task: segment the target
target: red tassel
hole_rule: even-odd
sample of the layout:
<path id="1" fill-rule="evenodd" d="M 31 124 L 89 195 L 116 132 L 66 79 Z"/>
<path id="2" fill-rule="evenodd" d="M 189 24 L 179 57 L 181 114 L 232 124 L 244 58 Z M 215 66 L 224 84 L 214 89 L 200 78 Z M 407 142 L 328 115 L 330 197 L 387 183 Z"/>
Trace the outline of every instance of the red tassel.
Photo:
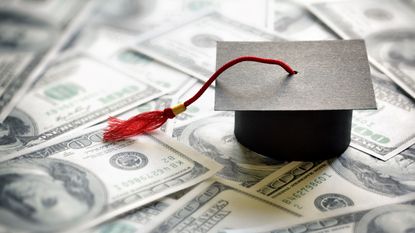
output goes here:
<path id="1" fill-rule="evenodd" d="M 119 141 L 125 139 L 129 137 L 148 132 L 152 131 L 158 128 L 165 123 L 167 119 L 172 118 L 175 116 L 171 108 L 167 108 L 163 111 L 159 110 L 149 112 L 145 112 L 135 116 L 127 120 L 121 120 L 114 117 L 109 117 L 108 122 L 108 126 L 104 133 L 103 141 Z"/>

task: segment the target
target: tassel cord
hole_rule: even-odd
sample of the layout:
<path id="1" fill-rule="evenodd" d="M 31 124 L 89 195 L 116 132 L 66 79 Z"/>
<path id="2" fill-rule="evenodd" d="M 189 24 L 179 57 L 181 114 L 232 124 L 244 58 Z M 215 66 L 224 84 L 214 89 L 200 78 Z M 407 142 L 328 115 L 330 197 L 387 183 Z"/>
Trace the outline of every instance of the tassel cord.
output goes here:
<path id="1" fill-rule="evenodd" d="M 208 79 L 197 93 L 192 97 L 184 102 L 184 106 L 186 107 L 190 105 L 198 99 L 208 88 L 217 78 L 219 75 L 232 66 L 233 66 L 241 62 L 247 61 L 260 62 L 258 63 L 272 64 L 279 65 L 280 66 L 291 75 L 297 74 L 297 71 L 295 71 L 286 63 L 280 60 L 266 58 L 262 58 L 253 56 L 243 56 L 238 58 L 237 58 L 226 63 L 221 67 Z"/>

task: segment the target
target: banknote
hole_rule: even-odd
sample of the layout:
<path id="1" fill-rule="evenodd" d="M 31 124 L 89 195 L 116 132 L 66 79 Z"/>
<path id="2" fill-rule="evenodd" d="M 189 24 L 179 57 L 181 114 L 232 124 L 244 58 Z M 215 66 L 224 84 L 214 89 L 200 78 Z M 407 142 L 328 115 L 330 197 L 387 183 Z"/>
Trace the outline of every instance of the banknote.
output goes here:
<path id="1" fill-rule="evenodd" d="M 16 0 L 9 1 L 2 1 L 0 4 L 0 8 L 3 10 L 19 12 L 25 15 L 34 16 L 37 18 L 47 21 L 50 24 L 55 25 L 61 27 L 68 23 L 76 12 L 75 11 L 82 10 L 82 6 L 81 1 L 50 0 L 38 1 Z M 89 13 L 86 17 L 90 17 Z"/>
<path id="2" fill-rule="evenodd" d="M 75 0 L 70 2 L 66 1 L 40 1 L 33 2 L 23 1 L 2 1 L 0 9 L 0 85 L 0 123 L 4 120 L 33 82 L 45 69 L 48 63 L 65 43 L 69 41 L 89 12 L 92 6 L 90 1 Z"/>
<path id="3" fill-rule="evenodd" d="M 90 126 L 108 118 L 110 114 L 115 115 L 162 95 L 164 91 L 110 67 L 106 64 L 86 55 L 79 54 L 66 57 L 49 69 L 40 83 L 25 96 L 1 125 L 0 149 L 1 153 L 0 162 L 17 156 L 29 148 L 46 142 L 62 135 L 72 130 L 83 128 Z"/>
<path id="4" fill-rule="evenodd" d="M 167 89 L 168 92 L 173 94 L 176 92 L 192 79 L 192 77 L 182 72 L 168 66 L 145 55 L 141 53 L 128 48 L 125 48 L 118 51 L 115 51 L 113 55 L 108 59 L 111 64 L 121 69 L 132 76 L 134 76 L 141 80 L 146 80 L 151 83 L 155 86 L 159 86 L 162 88 Z"/>
<path id="5" fill-rule="evenodd" d="M 86 25 L 83 29 L 79 34 L 75 41 L 72 49 L 84 52 L 90 54 L 103 60 L 106 60 L 116 52 L 124 48 L 133 43 L 137 40 L 137 36 L 131 32 L 122 31 L 112 28 L 104 26 L 96 26 Z"/>
<path id="6" fill-rule="evenodd" d="M 171 94 L 175 93 L 193 78 L 186 74 L 151 58 L 130 48 L 129 44 L 136 42 L 142 37 L 131 33 L 118 31 L 114 29 L 106 27 L 100 27 L 98 28 L 92 28 L 83 34 L 82 38 L 78 41 L 76 49 L 105 61 L 134 77 L 138 79 L 145 80 L 155 85 L 165 89 Z"/>
<path id="7" fill-rule="evenodd" d="M 105 4 L 101 4 L 97 7 L 96 14 L 91 19 L 91 23 L 95 25 L 106 25 L 111 27 L 133 32 L 138 33 L 147 31 L 164 23 L 168 20 L 171 20 L 183 13 L 184 9 L 184 1 L 167 1 L 141 0 L 107 0 Z"/>
<path id="8" fill-rule="evenodd" d="M 215 70 L 216 44 L 217 41 L 277 41 L 282 39 L 275 35 L 230 19 L 218 13 L 214 12 L 205 14 L 173 26 L 169 29 L 163 31 L 149 39 L 141 41 L 134 47 L 139 51 L 189 74 L 204 81 L 208 79 Z"/>
<path id="9" fill-rule="evenodd" d="M 142 207 L 135 209 L 107 222 L 100 225 L 86 232 L 87 233 L 141 233 L 147 227 L 152 225 L 159 218 L 162 213 L 166 212 L 170 206 L 181 200 L 181 198 L 191 190 L 193 189 L 193 185 L 192 187 L 181 190 L 159 200 L 153 202 Z"/>
<path id="10" fill-rule="evenodd" d="M 378 110 L 361 110 L 353 112 L 351 142 L 351 146 L 363 151 L 383 160 L 387 160 L 396 155 L 415 143 L 415 122 L 412 120 L 415 119 L 415 102 L 410 98 L 405 95 L 390 81 L 386 81 L 385 76 L 372 70 L 372 77 Z"/>
<path id="11" fill-rule="evenodd" d="M 223 165 L 224 169 L 220 171 L 217 175 L 222 178 L 236 184 L 249 188 L 280 168 L 284 166 L 286 162 L 280 161 L 276 161 L 265 156 L 256 153 L 238 143 L 234 135 L 234 118 L 233 113 L 221 113 L 221 114 L 194 120 L 181 126 L 175 125 L 173 131 L 173 137 L 219 163 Z"/>
<path id="12" fill-rule="evenodd" d="M 7 161 L 0 165 L 0 192 L 3 196 L 0 205 L 0 226 L 12 232 L 20 231 L 41 232 L 57 232 L 72 229 L 77 232 L 87 227 L 91 227 L 116 216 L 154 201 L 172 193 L 196 184 L 215 174 L 222 167 L 187 147 L 168 138 L 161 133 L 140 136 L 136 138 L 116 143 L 102 143 L 103 126 L 99 126 L 80 131 L 72 135 L 70 139 L 55 143 L 50 143 L 44 147 L 32 151 L 16 159 Z"/>
<path id="13" fill-rule="evenodd" d="M 283 226 L 275 224 L 257 228 L 224 230 L 223 233 L 284 233 L 299 232 L 303 233 L 312 232 L 331 232 L 335 233 L 339 232 L 344 233 L 362 233 L 383 232 L 387 233 L 408 232 L 412 232 L 415 227 L 415 197 L 413 194 L 394 203 L 369 208 L 361 207 L 353 209 L 352 211 L 332 214 L 326 214 L 307 219 L 302 219 L 301 221 Z"/>
<path id="14" fill-rule="evenodd" d="M 298 2 L 294 1 L 276 0 L 268 0 L 267 15 L 267 28 L 276 32 L 290 40 L 295 40 L 299 39 L 304 40 L 329 40 L 338 39 L 337 35 L 317 18 L 307 10 L 307 8 Z"/>
<path id="15" fill-rule="evenodd" d="M 174 200 L 170 198 L 163 198 L 163 199 L 153 202 L 137 209 L 131 211 L 117 218 L 94 228 L 84 233 L 137 233 L 142 232 L 142 229 L 152 222 L 156 218 L 172 204 Z"/>
<path id="16" fill-rule="evenodd" d="M 400 154 L 386 161 L 382 161 L 356 149 L 349 147 L 341 156 L 328 161 L 318 162 L 294 162 L 277 171 L 252 187 L 260 194 L 273 198 L 276 203 L 284 207 L 293 211 L 297 211 L 304 216 L 312 216 L 338 209 L 364 205 L 386 203 L 400 198 L 415 191 L 415 147 L 411 147 L 404 151 Z"/>
<path id="17" fill-rule="evenodd" d="M 213 9 L 218 11 L 229 17 L 238 21 L 259 27 L 263 27 L 265 21 L 267 4 L 267 0 L 259 0 L 255 1 L 247 0 L 239 0 L 237 5 L 233 0 L 185 0 L 167 1 L 141 0 L 107 0 L 105 4 L 100 4 L 96 15 L 91 20 L 92 24 L 97 25 L 106 25 L 111 27 L 134 32 L 135 34 L 150 31 L 156 27 L 161 26 L 169 22 L 180 20 L 183 16 L 205 11 L 209 9 Z M 246 17 L 249 13 L 250 17 Z"/>
<path id="18" fill-rule="evenodd" d="M 260 226 L 267 223 L 282 223 L 286 221 L 291 221 L 298 218 L 298 214 L 284 209 L 266 200 L 264 200 L 248 192 L 243 191 L 236 186 L 231 185 L 220 179 L 215 179 L 205 182 L 196 187 L 183 197 L 181 202 L 171 206 L 162 216 L 156 226 L 149 227 L 151 233 L 160 232 L 218 232 L 218 230 L 225 228 L 229 228 L 253 226 Z"/>
<path id="19" fill-rule="evenodd" d="M 409 1 L 405 0 L 392 1 L 384 0 L 379 1 L 375 0 L 367 1 L 334 1 L 316 2 L 310 5 L 310 9 L 323 21 L 341 36 L 346 39 L 355 38 L 364 38 L 367 46 L 370 62 L 387 75 L 403 89 L 415 99 L 415 65 L 414 60 L 415 30 L 415 10 Z"/>

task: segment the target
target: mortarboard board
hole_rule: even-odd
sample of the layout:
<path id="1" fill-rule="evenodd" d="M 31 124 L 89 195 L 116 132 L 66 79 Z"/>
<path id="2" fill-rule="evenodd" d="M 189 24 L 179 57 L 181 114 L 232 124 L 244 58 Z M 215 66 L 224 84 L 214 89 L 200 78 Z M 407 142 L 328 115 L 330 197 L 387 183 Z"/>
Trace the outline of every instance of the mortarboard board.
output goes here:
<path id="1" fill-rule="evenodd" d="M 235 111 L 235 135 L 240 143 L 254 151 L 279 160 L 311 160 L 324 159 L 341 154 L 349 144 L 353 109 L 371 109 L 376 107 L 365 46 L 363 40 L 343 41 L 285 42 L 218 42 L 217 53 L 217 70 L 196 95 L 183 103 L 170 108 L 140 114 L 125 121 L 110 117 L 108 128 L 104 135 L 104 140 L 114 141 L 152 130 L 160 126 L 168 119 L 184 111 L 188 105 L 194 102 L 219 75 L 226 70 L 217 81 L 215 99 L 215 110 L 226 110 Z M 243 61 L 251 61 L 280 65 L 284 69 L 277 69 L 273 66 L 250 62 L 235 66 L 234 65 Z M 294 71 L 287 63 L 293 65 L 298 72 Z M 285 60 L 283 62 L 273 58 Z"/>
<path id="2" fill-rule="evenodd" d="M 376 105 L 364 40 L 344 40 L 342 41 L 271 42 L 218 42 L 217 51 L 217 67 L 221 67 L 224 63 L 233 58 L 249 54 L 253 56 L 279 58 L 294 67 L 298 74 L 291 76 L 281 69 L 277 69 L 273 66 L 256 63 L 249 63 L 233 67 L 226 72 L 216 81 L 215 102 L 215 110 L 228 110 L 235 111 L 235 135 L 240 143 L 254 151 L 279 160 L 304 160 L 323 159 L 341 154 L 349 145 L 353 109 L 374 109 Z"/>

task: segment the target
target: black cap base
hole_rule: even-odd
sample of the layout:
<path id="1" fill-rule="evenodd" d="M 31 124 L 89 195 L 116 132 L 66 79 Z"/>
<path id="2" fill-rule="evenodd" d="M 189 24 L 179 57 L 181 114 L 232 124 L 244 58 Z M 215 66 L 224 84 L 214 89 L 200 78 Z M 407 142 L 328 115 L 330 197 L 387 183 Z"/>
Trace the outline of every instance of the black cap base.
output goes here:
<path id="1" fill-rule="evenodd" d="M 235 136 L 240 143 L 250 149 L 256 152 L 277 160 L 298 161 L 322 160 L 341 155 L 347 148 L 350 142 L 351 125 L 352 117 L 352 110 L 324 110 L 320 111 L 235 111 Z"/>

